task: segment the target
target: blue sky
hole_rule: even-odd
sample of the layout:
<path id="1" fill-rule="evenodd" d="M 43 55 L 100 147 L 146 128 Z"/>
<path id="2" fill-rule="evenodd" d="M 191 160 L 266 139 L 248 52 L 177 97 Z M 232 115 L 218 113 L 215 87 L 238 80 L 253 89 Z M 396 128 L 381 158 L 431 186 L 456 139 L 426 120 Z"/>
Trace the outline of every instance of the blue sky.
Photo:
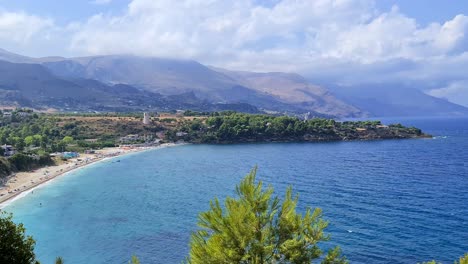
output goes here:
<path id="1" fill-rule="evenodd" d="M 100 13 L 112 13 L 116 15 L 124 13 L 125 10 L 130 1 L 128 0 L 114 0 L 106 4 L 97 4 L 91 0 L 0 0 L 0 6 L 5 9 L 18 12 L 23 11 L 45 17 L 51 17 L 59 24 L 64 25 L 71 22 L 85 20 L 91 16 Z"/>
<path id="2" fill-rule="evenodd" d="M 379 8 L 383 10 L 388 10 L 394 5 L 399 6 L 400 10 L 407 15 L 416 19 L 419 23 L 423 24 L 427 24 L 433 22 L 442 22 L 450 19 L 459 14 L 468 14 L 468 1 L 460 0 L 401 0 L 397 1 L 387 0 L 378 0 L 376 3 Z"/>
<path id="3" fill-rule="evenodd" d="M 112 54 L 128 54 L 189 59 L 194 59 L 206 64 L 241 70 L 298 72 L 312 80 L 323 80 L 344 85 L 366 83 L 399 82 L 412 84 L 435 96 L 468 106 L 468 77 L 465 70 L 468 66 L 468 1 L 461 0 L 235 0 L 61 0 L 0 0 L 0 48 L 25 55 L 38 57 L 54 55 L 65 56 L 76 56 Z"/>

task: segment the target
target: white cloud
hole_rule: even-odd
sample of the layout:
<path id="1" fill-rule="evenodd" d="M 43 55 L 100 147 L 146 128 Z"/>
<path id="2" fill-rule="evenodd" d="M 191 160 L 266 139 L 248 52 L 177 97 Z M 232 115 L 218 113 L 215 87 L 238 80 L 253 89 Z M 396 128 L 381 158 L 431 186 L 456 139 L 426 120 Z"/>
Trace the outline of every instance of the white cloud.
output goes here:
<path id="1" fill-rule="evenodd" d="M 43 38 L 48 36 L 42 34 L 46 31 L 52 28 L 54 24 L 51 19 L 45 18 L 40 17 L 23 13 L 8 12 L 4 11 L 0 11 L 0 42 L 2 43 L 7 42 L 11 43 L 15 43 L 23 45 L 29 44 L 34 38 L 39 37 Z"/>
<path id="2" fill-rule="evenodd" d="M 401 13 L 396 6 L 386 13 L 379 13 L 372 0 L 281 0 L 271 7 L 260 6 L 251 0 L 228 1 L 214 0 L 204 1 L 194 0 L 168 1 L 134 0 L 128 6 L 127 13 L 121 16 L 111 16 L 99 14 L 87 20 L 73 37 L 71 48 L 77 52 L 94 54 L 111 53 L 133 53 L 143 55 L 178 57 L 189 57 L 208 63 L 218 63 L 238 65 L 244 67 L 252 65 L 249 56 L 255 57 L 256 63 L 259 59 L 274 69 L 285 65 L 270 62 L 289 60 L 295 62 L 297 71 L 318 60 L 331 59 L 365 64 L 399 59 L 422 60 L 457 54 L 467 51 L 468 16 L 459 15 L 443 24 L 435 23 L 425 27 L 418 25 L 417 21 Z M 270 56 L 283 56 L 283 58 L 274 58 Z"/>
<path id="3" fill-rule="evenodd" d="M 198 1 L 194 0 L 176 1 L 160 1 L 134 0 L 129 6 L 128 11 L 125 15 L 116 17 L 102 15 L 96 15 L 88 20 L 74 37 L 71 47 L 80 52 L 89 53 L 108 53 L 129 52 L 146 55 L 191 57 L 207 61 L 214 59 L 234 60 L 233 55 L 245 52 L 266 52 L 270 49 L 276 48 L 291 50 L 298 47 L 310 49 L 307 45 L 315 36 L 333 28 L 346 29 L 351 24 L 362 23 L 370 18 L 373 11 L 373 2 L 368 0 L 354 1 L 332 1 L 328 0 L 308 1 L 299 1 L 283 0 L 271 8 L 260 6 L 249 0 L 231 1 Z"/>
<path id="4" fill-rule="evenodd" d="M 30 56 L 59 55 L 65 56 L 71 54 L 66 52 L 72 32 L 76 32 L 70 27 L 63 27 L 57 26 L 53 19 L 48 17 L 43 17 L 22 12 L 13 12 L 4 10 L 0 6 L 0 48 L 1 48 L 24 55 Z"/>

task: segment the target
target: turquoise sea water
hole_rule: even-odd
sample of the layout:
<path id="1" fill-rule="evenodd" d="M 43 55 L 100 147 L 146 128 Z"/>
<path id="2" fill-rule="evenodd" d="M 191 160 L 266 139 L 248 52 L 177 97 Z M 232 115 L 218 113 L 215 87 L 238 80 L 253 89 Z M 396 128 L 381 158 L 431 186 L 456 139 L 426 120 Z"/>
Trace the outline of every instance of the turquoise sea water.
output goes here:
<path id="1" fill-rule="evenodd" d="M 233 194 L 235 185 L 255 165 L 259 166 L 258 178 L 272 184 L 281 196 L 289 184 L 300 194 L 300 210 L 306 205 L 323 208 L 325 218 L 330 221 L 329 232 L 333 239 L 323 247 L 339 244 L 352 263 L 415 263 L 435 258 L 448 264 L 468 250 L 468 120 L 464 119 L 405 120 L 401 123 L 415 125 L 438 137 L 434 139 L 398 140 L 362 142 L 263 144 L 215 145 L 188 145 L 151 151 L 128 156 L 93 165 L 64 176 L 4 208 L 13 213 L 16 221 L 24 223 L 28 231 L 37 240 L 36 253 L 42 263 L 52 263 L 56 256 L 63 256 L 67 264 L 80 263 L 127 263 L 133 253 L 138 255 L 143 263 L 180 263 L 187 254 L 190 232 L 196 228 L 197 213 L 208 208 L 209 201 L 214 197 L 222 198 Z"/>

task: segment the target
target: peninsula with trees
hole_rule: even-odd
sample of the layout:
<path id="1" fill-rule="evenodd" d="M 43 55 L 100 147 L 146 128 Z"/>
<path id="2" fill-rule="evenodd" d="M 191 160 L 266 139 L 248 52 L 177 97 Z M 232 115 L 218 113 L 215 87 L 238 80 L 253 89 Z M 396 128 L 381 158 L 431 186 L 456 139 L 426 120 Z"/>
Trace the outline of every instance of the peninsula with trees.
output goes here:
<path id="1" fill-rule="evenodd" d="M 217 112 L 176 111 L 168 113 L 148 113 L 147 119 L 143 120 L 143 113 L 42 113 L 27 109 L 14 109 L 0 112 L 0 156 L 0 179 L 4 179 L 14 171 L 27 171 L 40 167 L 52 165 L 68 158 L 64 153 L 82 153 L 108 147 L 124 147 L 153 146 L 162 143 L 173 143 L 177 142 L 218 144 L 260 142 L 315 142 L 361 140 L 399 139 L 431 137 L 417 128 L 395 124 L 385 125 L 378 121 L 337 121 L 333 119 L 315 118 L 306 118 L 294 116 L 282 116 L 262 114 L 248 114 L 231 111 Z"/>

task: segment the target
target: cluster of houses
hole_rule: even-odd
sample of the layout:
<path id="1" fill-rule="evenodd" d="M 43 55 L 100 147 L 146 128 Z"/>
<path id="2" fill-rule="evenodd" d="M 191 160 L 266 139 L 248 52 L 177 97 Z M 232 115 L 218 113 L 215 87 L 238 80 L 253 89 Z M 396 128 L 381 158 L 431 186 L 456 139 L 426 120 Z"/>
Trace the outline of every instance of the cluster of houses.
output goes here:
<path id="1" fill-rule="evenodd" d="M 4 144 L 6 145 L 2 145 L 1 148 L 3 152 L 3 156 L 8 158 L 16 154 L 17 152 L 17 150 L 11 145 Z M 35 159 L 39 159 L 40 158 L 39 155 L 33 154 L 29 154 L 27 155 Z M 54 154 L 51 154 L 51 156 L 54 156 Z M 64 154 L 66 153 L 61 153 L 61 155 Z M 67 154 L 65 155 L 69 155 L 71 154 Z"/>
<path id="2" fill-rule="evenodd" d="M 51 157 L 61 157 L 66 159 L 75 158 L 79 156 L 79 153 L 75 152 L 58 152 L 50 154 Z M 8 157 L 10 157 L 16 154 L 17 152 L 15 148 L 11 145 L 5 145 L 7 144 L 1 146 L 1 147 L 3 151 L 3 156 Z M 31 155 L 34 156 L 36 155 Z"/>
<path id="3" fill-rule="evenodd" d="M 5 145 L 7 144 L 1 146 L 1 147 L 3 151 L 3 155 L 6 157 L 9 157 L 14 155 L 15 153 L 16 155 L 16 149 L 11 145 Z"/>
<path id="4" fill-rule="evenodd" d="M 2 109 L 2 116 L 5 117 L 11 117 L 15 112 L 15 115 L 22 117 L 24 117 L 32 115 L 34 113 L 32 110 L 28 109 L 19 109 L 15 110 L 7 109 Z"/>
<path id="5" fill-rule="evenodd" d="M 176 136 L 179 137 L 183 137 L 189 134 L 185 132 L 176 132 Z"/>
<path id="6" fill-rule="evenodd" d="M 129 143 L 146 142 L 150 142 L 154 141 L 154 137 L 152 134 L 146 135 L 148 134 L 142 135 L 135 134 L 131 134 L 120 138 L 119 141 L 121 143 L 125 144 Z"/>
<path id="7" fill-rule="evenodd" d="M 139 141 L 140 141 L 140 136 L 136 134 L 131 134 L 120 138 L 119 141 L 121 143 L 133 143 Z"/>
<path id="8" fill-rule="evenodd" d="M 150 145 L 159 144 L 161 140 L 156 138 L 156 140 L 152 134 L 148 135 L 143 135 L 131 134 L 120 138 L 119 141 L 121 147 L 130 146 L 146 146 Z"/>
<path id="9" fill-rule="evenodd" d="M 129 134 L 119 139 L 119 144 L 120 142 L 121 146 L 126 146 L 130 145 L 134 146 L 139 145 L 155 144 L 159 143 L 160 139 L 155 139 L 153 135 L 151 134 L 147 135 L 147 134 L 143 135 L 133 134 Z M 146 112 L 143 115 L 143 125 L 147 125 L 151 123 L 150 114 Z"/>

